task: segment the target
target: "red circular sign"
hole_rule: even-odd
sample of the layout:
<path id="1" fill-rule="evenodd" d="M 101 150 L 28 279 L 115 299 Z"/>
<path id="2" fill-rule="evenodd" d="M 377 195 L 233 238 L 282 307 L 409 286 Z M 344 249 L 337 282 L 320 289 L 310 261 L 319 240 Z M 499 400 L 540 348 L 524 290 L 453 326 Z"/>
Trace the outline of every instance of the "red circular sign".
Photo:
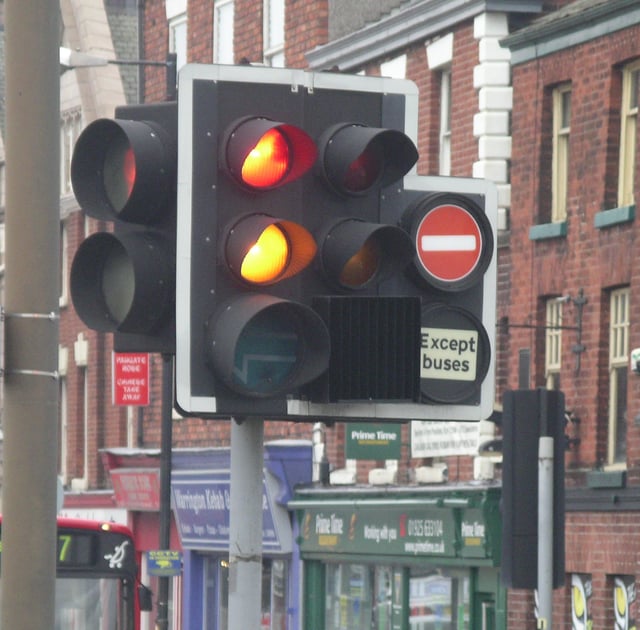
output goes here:
<path id="1" fill-rule="evenodd" d="M 475 270 L 480 261 L 483 249 L 483 233 L 478 223 L 471 213 L 458 205 L 450 204 L 441 204 L 428 211 L 418 224 L 415 243 L 418 259 L 428 274 L 443 282 L 458 282 L 464 279 Z"/>

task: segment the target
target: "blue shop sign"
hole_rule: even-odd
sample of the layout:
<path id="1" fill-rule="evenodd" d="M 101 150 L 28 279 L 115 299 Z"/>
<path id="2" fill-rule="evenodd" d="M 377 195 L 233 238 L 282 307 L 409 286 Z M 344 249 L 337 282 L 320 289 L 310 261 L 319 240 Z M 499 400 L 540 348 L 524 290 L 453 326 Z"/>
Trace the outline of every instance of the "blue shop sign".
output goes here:
<path id="1" fill-rule="evenodd" d="M 230 488 L 230 470 L 174 470 L 172 476 L 172 504 L 182 545 L 184 549 L 228 551 L 229 545 Z M 291 526 L 287 510 L 276 502 L 279 491 L 277 478 L 266 470 L 263 479 L 263 550 L 274 553 L 290 553 L 292 549 L 292 537 Z"/>

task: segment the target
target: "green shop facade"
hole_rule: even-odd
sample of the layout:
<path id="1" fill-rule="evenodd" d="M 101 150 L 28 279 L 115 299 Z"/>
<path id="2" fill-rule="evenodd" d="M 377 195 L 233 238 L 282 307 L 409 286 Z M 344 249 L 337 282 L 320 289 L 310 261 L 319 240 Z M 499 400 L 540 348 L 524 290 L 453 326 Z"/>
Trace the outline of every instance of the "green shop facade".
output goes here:
<path id="1" fill-rule="evenodd" d="M 506 629 L 506 590 L 500 583 L 501 524 L 499 507 L 500 487 L 483 485 L 448 486 L 438 487 L 344 487 L 339 489 L 322 487 L 299 489 L 289 506 L 296 514 L 297 538 L 303 563 L 303 627 L 307 630 L 393 630 Z"/>

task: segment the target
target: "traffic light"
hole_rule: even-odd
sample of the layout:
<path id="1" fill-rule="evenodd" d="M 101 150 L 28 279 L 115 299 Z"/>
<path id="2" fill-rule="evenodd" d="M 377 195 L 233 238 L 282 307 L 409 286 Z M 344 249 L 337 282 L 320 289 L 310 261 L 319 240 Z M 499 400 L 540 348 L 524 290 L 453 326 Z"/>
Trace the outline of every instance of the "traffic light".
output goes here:
<path id="1" fill-rule="evenodd" d="M 87 215 L 101 221 L 102 230 L 91 235 L 81 243 L 73 260 L 70 277 L 71 296 L 78 315 L 89 328 L 114 334 L 114 351 L 175 353 L 175 240 L 177 140 L 177 102 L 117 107 L 115 119 L 99 119 L 89 124 L 79 137 L 74 149 L 71 166 L 72 185 L 79 204 Z"/>
<path id="2" fill-rule="evenodd" d="M 564 555 L 565 492 L 564 481 L 565 427 L 564 396 L 561 391 L 541 389 L 507 391 L 504 396 L 502 430 L 503 436 L 502 513 L 503 530 L 502 537 L 502 581 L 507 587 L 533 589 L 537 587 L 538 521 L 538 464 L 539 440 L 541 436 L 554 438 L 553 483 L 553 532 L 545 532 L 541 535 L 553 537 L 553 587 L 557 588 L 563 585 L 565 580 Z"/>
<path id="3" fill-rule="evenodd" d="M 497 193 L 494 185 L 483 180 L 459 178 L 416 177 L 405 180 L 405 187 L 396 200 L 388 199 L 385 216 L 387 220 L 396 219 L 411 235 L 413 258 L 407 274 L 395 279 L 395 285 L 388 289 L 408 295 L 421 295 L 420 387 L 421 401 L 430 406 L 433 419 L 476 420 L 486 419 L 493 413 L 495 381 L 494 375 L 495 353 L 494 349 L 496 294 L 496 249 L 494 236 L 497 211 Z"/>
<path id="4" fill-rule="evenodd" d="M 464 180 L 459 202 L 483 229 L 481 261 L 466 281 L 436 283 L 416 268 L 415 228 L 431 193 L 445 194 L 449 178 L 422 178 L 411 174 L 419 156 L 412 138 L 417 137 L 417 88 L 409 81 L 270 68 L 192 65 L 183 69 L 180 76 L 177 256 L 177 307 L 176 398 L 182 412 L 207 417 L 258 415 L 268 418 L 452 418 L 457 407 L 463 419 L 478 420 L 489 404 L 480 405 L 480 385 L 484 378 L 489 388 L 492 343 L 484 333 L 487 277 L 496 268 L 491 223 L 485 216 L 495 204 L 495 195 L 484 182 Z M 424 359 L 423 339 L 455 318 L 478 325 L 473 331 L 453 334 L 453 344 L 467 365 L 464 386 L 438 394 L 440 384 L 421 365 Z M 449 311 L 442 307 L 443 295 L 449 300 Z M 477 302 L 468 310 L 470 296 Z"/>

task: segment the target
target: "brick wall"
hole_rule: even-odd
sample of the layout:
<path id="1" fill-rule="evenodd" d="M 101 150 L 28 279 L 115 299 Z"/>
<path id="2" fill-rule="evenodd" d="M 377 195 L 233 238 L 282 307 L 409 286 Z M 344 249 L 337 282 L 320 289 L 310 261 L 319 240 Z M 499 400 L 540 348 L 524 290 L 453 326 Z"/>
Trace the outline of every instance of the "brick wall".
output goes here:
<path id="1" fill-rule="evenodd" d="M 594 466 L 604 458 L 606 445 L 608 314 L 608 289 L 632 283 L 636 266 L 634 252 L 635 235 L 632 222 L 608 229 L 594 228 L 594 214 L 610 207 L 617 180 L 617 150 L 620 124 L 617 112 L 619 107 L 620 81 L 616 65 L 639 54 L 638 29 L 630 29 L 613 37 L 603 38 L 540 60 L 514 67 L 513 151 L 512 162 L 512 206 L 517 214 L 512 224 L 510 247 L 519 254 L 512 261 L 513 279 L 509 315 L 510 323 L 544 323 L 544 297 L 560 295 L 576 295 L 582 287 L 588 300 L 584 310 L 583 339 L 586 349 L 581 358 L 580 373 L 576 374 L 576 357 L 571 348 L 577 340 L 573 331 L 563 331 L 563 367 L 561 382 L 568 404 L 582 420 L 580 427 L 580 462 L 582 466 Z M 551 87 L 570 80 L 572 84 L 572 110 L 570 144 L 571 175 L 568 193 L 567 237 L 534 242 L 529 239 L 529 227 L 548 220 L 551 163 L 550 144 L 540 138 L 549 137 L 551 126 Z M 510 363 L 516 364 L 518 350 L 529 347 L 532 352 L 532 364 L 539 366 L 530 386 L 543 386 L 544 334 L 543 329 L 524 329 L 510 328 Z M 564 325 L 576 325 L 576 307 L 566 304 Z M 630 419 L 638 413 L 632 406 L 639 385 L 630 378 Z M 632 320 L 631 346 L 637 345 L 637 331 Z M 516 387 L 517 372 L 510 370 L 509 386 Z M 636 430 L 630 425 L 630 438 L 637 441 Z"/>
<path id="2" fill-rule="evenodd" d="M 500 307 L 512 324 L 544 324 L 544 301 L 548 296 L 577 295 L 582 288 L 588 301 L 583 312 L 582 342 L 586 347 L 577 373 L 576 355 L 571 350 L 577 339 L 575 331 L 564 330 L 561 383 L 568 407 L 582 420 L 572 435 L 580 438 L 580 445 L 566 456 L 567 486 L 584 485 L 583 471 L 595 468 L 606 459 L 608 411 L 609 290 L 622 285 L 631 285 L 630 348 L 639 346 L 640 332 L 634 313 L 638 304 L 638 262 L 635 245 L 637 228 L 634 221 L 599 230 L 593 225 L 596 213 L 616 206 L 620 93 L 620 64 L 640 56 L 640 28 L 633 27 L 513 68 L 512 224 L 510 237 L 511 293 L 508 308 Z M 612 575 L 637 575 L 640 549 L 636 534 L 637 515 L 622 513 L 573 512 L 566 515 L 566 588 L 554 591 L 554 618 L 561 628 L 571 624 L 570 573 L 584 573 L 592 575 L 594 592 L 591 602 L 594 628 L 613 626 Z M 529 237 L 530 226 L 549 221 L 551 160 L 551 91 L 554 86 L 571 80 L 572 92 L 567 237 L 533 241 Z M 532 354 L 532 386 L 543 386 L 544 329 L 509 328 L 508 341 L 500 341 L 511 366 L 500 382 L 516 388 L 518 351 L 528 347 Z M 628 373 L 627 471 L 629 484 L 638 484 L 639 428 L 634 420 L 638 414 L 640 384 L 633 374 Z M 533 607 L 530 593 L 512 590 L 509 594 L 509 627 L 536 628 L 530 613 Z M 577 325 L 577 309 L 570 303 L 564 306 L 564 326 Z"/>

